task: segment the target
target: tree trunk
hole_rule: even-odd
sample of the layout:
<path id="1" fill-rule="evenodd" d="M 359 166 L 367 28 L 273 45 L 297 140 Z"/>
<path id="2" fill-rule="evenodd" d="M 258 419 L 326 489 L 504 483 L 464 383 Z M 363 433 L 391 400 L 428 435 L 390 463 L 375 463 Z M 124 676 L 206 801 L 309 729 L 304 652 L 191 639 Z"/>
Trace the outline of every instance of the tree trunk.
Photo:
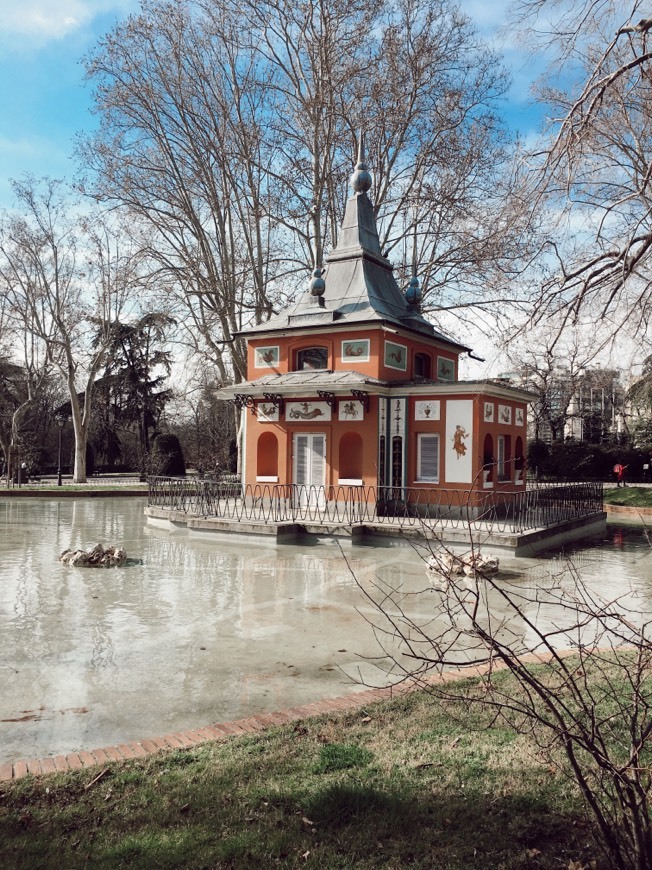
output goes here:
<path id="1" fill-rule="evenodd" d="M 75 456 L 73 482 L 76 483 L 87 483 L 86 466 L 86 438 L 75 438 Z"/>

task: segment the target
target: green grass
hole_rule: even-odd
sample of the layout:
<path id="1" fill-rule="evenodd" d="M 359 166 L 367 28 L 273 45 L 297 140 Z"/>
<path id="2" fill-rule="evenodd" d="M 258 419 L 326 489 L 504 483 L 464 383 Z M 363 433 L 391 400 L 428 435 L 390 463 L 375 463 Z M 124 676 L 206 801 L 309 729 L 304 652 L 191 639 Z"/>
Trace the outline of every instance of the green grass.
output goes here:
<path id="1" fill-rule="evenodd" d="M 605 504 L 636 507 L 652 507 L 652 488 L 629 486 L 624 487 L 604 490 L 603 500 Z"/>
<path id="2" fill-rule="evenodd" d="M 451 870 L 474 868 L 566 868 L 572 860 L 587 862 L 599 856 L 579 798 L 568 782 L 542 761 L 529 740 L 505 727 L 491 727 L 489 714 L 469 705 L 438 701 L 417 693 L 358 712 L 308 720 L 261 734 L 106 767 L 105 775 L 91 785 L 101 768 L 34 779 L 30 777 L 0 786 L 0 865 L 4 868 L 110 868 L 297 867 L 320 868 L 434 867 Z"/>

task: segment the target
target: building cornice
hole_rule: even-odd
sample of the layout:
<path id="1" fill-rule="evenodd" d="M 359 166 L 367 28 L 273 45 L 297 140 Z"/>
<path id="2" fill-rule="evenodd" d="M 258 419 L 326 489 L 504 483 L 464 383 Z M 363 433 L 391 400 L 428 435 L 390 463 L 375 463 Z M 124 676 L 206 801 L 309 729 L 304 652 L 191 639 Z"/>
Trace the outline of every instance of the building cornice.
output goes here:
<path id="1" fill-rule="evenodd" d="M 439 382 L 419 383 L 403 381 L 394 383 L 389 382 L 379 383 L 374 379 L 368 380 L 361 374 L 358 380 L 351 379 L 344 383 L 315 383 L 305 382 L 290 384 L 274 383 L 275 379 L 264 379 L 264 382 L 245 382 L 220 389 L 217 395 L 220 399 L 233 400 L 236 395 L 245 395 L 257 400 L 264 398 L 264 394 L 274 393 L 286 398 L 303 398 L 309 395 L 316 395 L 318 390 L 326 388 L 336 396 L 350 396 L 352 389 L 362 390 L 369 394 L 382 397 L 403 396 L 444 396 L 460 395 L 477 397 L 484 396 L 499 399 L 529 403 L 537 398 L 536 394 L 526 390 L 489 381 L 460 381 L 448 383 Z M 324 374 L 342 375 L 342 372 L 332 373 L 324 371 Z"/>

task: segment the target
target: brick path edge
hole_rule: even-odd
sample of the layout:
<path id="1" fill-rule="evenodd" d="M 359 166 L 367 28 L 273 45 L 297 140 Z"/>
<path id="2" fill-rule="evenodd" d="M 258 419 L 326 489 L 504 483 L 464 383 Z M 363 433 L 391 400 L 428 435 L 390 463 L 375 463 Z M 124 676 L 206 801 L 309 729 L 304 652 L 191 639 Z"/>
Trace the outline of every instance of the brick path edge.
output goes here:
<path id="1" fill-rule="evenodd" d="M 0 764 L 0 782 L 17 780 L 27 776 L 38 777 L 74 770 L 97 767 L 113 762 L 119 762 L 142 758 L 166 751 L 189 749 L 210 742 L 223 742 L 231 738 L 260 732 L 301 720 L 325 715 L 338 714 L 364 709 L 369 704 L 395 699 L 410 692 L 427 689 L 428 686 L 482 675 L 491 669 L 485 665 L 458 670 L 382 688 L 368 688 L 357 693 L 311 702 L 282 711 L 258 714 L 228 722 L 220 722 L 182 732 L 90 750 L 83 750 L 41 759 L 22 760 Z M 549 660 L 549 655 L 524 656 L 522 660 L 540 663 Z M 557 652 L 564 657 L 574 652 L 570 650 Z M 493 663 L 492 670 L 502 669 L 498 663 Z"/>

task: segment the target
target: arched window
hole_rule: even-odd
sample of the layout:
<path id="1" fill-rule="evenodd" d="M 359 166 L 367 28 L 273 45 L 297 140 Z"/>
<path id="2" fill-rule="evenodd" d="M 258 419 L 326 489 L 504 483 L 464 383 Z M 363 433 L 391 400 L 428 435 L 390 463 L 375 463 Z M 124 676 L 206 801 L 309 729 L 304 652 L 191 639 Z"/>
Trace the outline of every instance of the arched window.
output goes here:
<path id="1" fill-rule="evenodd" d="M 418 377 L 430 379 L 432 375 L 432 361 L 430 355 L 423 353 L 416 353 L 414 357 L 414 378 Z"/>
<path id="2" fill-rule="evenodd" d="M 257 443 L 257 461 L 256 472 L 258 481 L 274 482 L 278 482 L 278 442 L 277 438 L 273 432 L 268 431 L 261 434 Z"/>
<path id="3" fill-rule="evenodd" d="M 363 455 L 363 442 L 362 437 L 357 433 L 351 432 L 343 435 L 340 441 L 339 450 L 339 482 L 351 481 L 362 482 Z"/>
<path id="4" fill-rule="evenodd" d="M 295 370 L 316 370 L 328 368 L 328 348 L 319 346 L 317 347 L 304 348 L 296 352 L 296 361 Z"/>
<path id="5" fill-rule="evenodd" d="M 497 438 L 497 462 L 498 480 L 503 482 L 511 480 L 511 464 L 512 460 L 511 451 L 511 436 L 507 435 L 499 435 Z"/>
<path id="6" fill-rule="evenodd" d="M 520 483 L 524 480 L 525 461 L 523 440 L 520 435 L 515 440 L 514 461 L 514 475 L 515 483 Z"/>
<path id="7" fill-rule="evenodd" d="M 486 434 L 483 446 L 483 464 L 482 468 L 484 484 L 489 484 L 493 482 L 494 478 L 494 472 L 496 461 L 494 455 L 494 449 L 493 438 L 490 434 Z"/>

